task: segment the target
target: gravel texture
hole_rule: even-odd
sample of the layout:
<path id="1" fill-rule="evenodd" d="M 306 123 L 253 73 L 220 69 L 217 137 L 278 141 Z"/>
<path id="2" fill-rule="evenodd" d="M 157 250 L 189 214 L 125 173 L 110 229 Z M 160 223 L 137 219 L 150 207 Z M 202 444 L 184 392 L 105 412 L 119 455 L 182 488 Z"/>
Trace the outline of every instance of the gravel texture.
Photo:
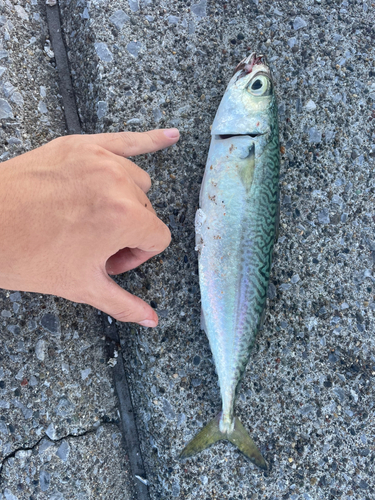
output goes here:
<path id="1" fill-rule="evenodd" d="M 21 2 L 17 5 L 13 2 L 0 0 L 0 118 L 1 122 L 0 135 L 0 162 L 36 147 L 64 133 L 65 127 L 61 101 L 58 88 L 56 70 L 54 66 L 54 54 L 50 47 L 47 28 L 45 23 L 44 12 L 36 0 L 29 2 Z"/>
<path id="2" fill-rule="evenodd" d="M 132 498 L 127 483 L 128 464 L 121 452 L 121 443 L 122 437 L 117 426 L 110 424 L 104 424 L 78 437 L 67 437 L 55 442 L 45 437 L 32 449 L 18 451 L 14 456 L 6 461 L 2 472 L 6 485 L 3 491 L 5 500 L 24 499 L 73 500 L 127 498 Z"/>
<path id="3" fill-rule="evenodd" d="M 0 500 L 28 499 L 94 499 L 132 498 L 133 483 L 129 478 L 129 468 L 118 425 L 119 419 L 110 368 L 107 364 L 100 316 L 92 308 L 72 304 L 60 298 L 0 289 Z M 40 145 L 66 132 L 53 54 L 48 42 L 48 33 L 44 18 L 45 6 L 34 1 L 16 4 L 0 1 L 0 159 L 3 161 Z"/>
<path id="4" fill-rule="evenodd" d="M 82 121 L 90 131 L 144 130 L 150 127 L 177 126 L 181 129 L 181 142 L 170 150 L 137 160 L 154 179 L 150 197 L 160 216 L 169 224 L 173 237 L 172 245 L 161 257 L 120 279 L 123 286 L 151 302 L 161 317 L 160 326 L 155 332 L 122 325 L 123 343 L 138 416 L 153 498 L 371 498 L 375 491 L 372 473 L 374 453 L 374 344 L 372 339 L 374 300 L 373 279 L 374 249 L 374 138 L 371 120 L 374 114 L 373 7 L 367 3 L 323 2 L 229 2 L 225 3 L 140 2 L 137 9 L 128 2 L 91 2 L 85 22 L 71 16 L 84 5 L 72 2 L 65 8 L 66 33 L 77 32 L 68 38 L 72 68 L 77 69 L 76 83 Z M 200 307 L 193 223 L 209 140 L 209 127 L 234 66 L 250 49 L 266 53 L 273 70 L 279 100 L 282 150 L 281 185 L 282 212 L 279 242 L 276 247 L 266 322 L 248 368 L 236 410 L 273 467 L 268 476 L 258 471 L 227 444 L 220 444 L 181 465 L 176 458 L 183 446 L 220 408 L 219 392 L 208 343 L 200 328 Z M 75 41 L 84 38 L 92 41 L 84 50 L 88 57 L 79 61 Z"/>
<path id="5" fill-rule="evenodd" d="M 19 499 L 40 498 L 54 498 L 53 493 L 67 499 L 120 498 L 117 494 L 122 490 L 126 498 L 132 498 L 133 483 L 129 478 L 129 467 L 120 437 L 119 418 L 111 374 L 106 358 L 100 318 L 92 309 L 81 306 L 75 307 L 58 298 L 43 298 L 32 294 L 3 292 L 0 299 L 2 322 L 0 337 L 2 352 L 0 358 L 0 459 L 0 495 L 8 490 Z M 43 458 L 34 459 L 34 455 L 42 452 L 46 446 L 53 447 Z M 50 487 L 43 488 L 44 471 L 50 479 Z"/>
<path id="6" fill-rule="evenodd" d="M 125 363 L 131 385 L 152 499 L 283 499 L 300 500 L 319 499 L 366 500 L 374 497 L 375 416 L 374 411 L 375 356 L 374 335 L 375 288 L 375 208 L 375 134 L 374 5 L 369 1 L 306 0 L 293 2 L 259 0 L 242 2 L 129 0 L 61 1 L 67 47 L 82 125 L 86 132 L 145 130 L 152 127 L 179 126 L 182 140 L 173 148 L 137 159 L 137 163 L 149 172 L 154 183 L 149 196 L 160 217 L 169 225 L 174 240 L 168 250 L 137 270 L 120 277 L 118 282 L 156 307 L 161 325 L 155 330 L 120 324 Z M 194 235 L 194 219 L 210 136 L 210 125 L 234 67 L 251 49 L 267 54 L 273 73 L 279 101 L 281 153 L 281 212 L 280 235 L 275 250 L 266 321 L 248 366 L 236 410 L 272 467 L 268 475 L 254 468 L 228 443 L 218 444 L 196 457 L 180 463 L 177 456 L 185 444 L 220 408 L 219 388 L 207 340 L 200 328 L 200 303 Z M 85 362 L 77 355 L 73 363 L 82 387 L 82 409 L 90 420 L 90 402 L 102 392 L 99 384 L 84 385 L 96 372 L 99 361 Z M 42 334 L 33 341 L 53 341 L 59 362 L 73 340 Z M 83 338 L 99 345 L 94 316 L 87 316 Z M 37 306 L 27 309 L 40 318 L 48 312 L 57 316 L 53 299 L 48 299 L 49 308 L 42 314 Z M 16 384 L 23 383 L 22 363 L 9 369 Z M 12 307 L 4 301 L 2 316 L 6 325 L 11 324 Z M 58 377 L 46 377 L 52 391 L 59 393 Z M 61 306 L 61 310 L 68 310 L 71 318 L 84 308 Z M 48 351 L 41 342 L 34 357 Z M 28 406 L 15 408 L 18 420 Z M 0 100 L 0 112 L 9 113 Z M 12 339 L 4 326 L 4 336 Z"/>

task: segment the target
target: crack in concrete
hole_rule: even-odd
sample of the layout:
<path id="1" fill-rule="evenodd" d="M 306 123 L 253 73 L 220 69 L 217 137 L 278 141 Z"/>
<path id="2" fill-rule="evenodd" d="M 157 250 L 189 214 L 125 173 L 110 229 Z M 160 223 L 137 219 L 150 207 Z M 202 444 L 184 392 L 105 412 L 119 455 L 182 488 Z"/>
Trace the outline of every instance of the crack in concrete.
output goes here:
<path id="1" fill-rule="evenodd" d="M 125 447 L 129 460 L 133 476 L 137 479 L 134 483 L 137 496 L 137 500 L 150 500 L 148 488 L 148 483 L 141 453 L 139 440 L 135 417 L 135 413 L 127 380 L 125 370 L 121 349 L 119 336 L 115 321 L 108 321 L 108 315 L 101 313 L 102 318 L 103 332 L 106 338 L 107 361 L 115 357 L 116 362 L 112 367 L 112 372 L 114 384 L 118 402 L 121 419 L 121 427 L 122 433 L 125 443 Z M 114 352 L 118 353 L 117 358 Z"/>
<path id="2" fill-rule="evenodd" d="M 79 434 L 68 434 L 60 438 L 56 439 L 52 439 L 45 433 L 34 445 L 27 447 L 20 447 L 14 450 L 2 459 L 0 463 L 0 486 L 4 480 L 2 475 L 3 469 L 7 461 L 11 458 L 15 458 L 16 454 L 20 451 L 31 451 L 35 449 L 41 443 L 43 439 L 47 439 L 53 443 L 59 443 L 65 439 L 74 438 L 78 438 L 83 437 L 96 432 L 100 427 L 110 425 L 118 427 L 117 423 L 110 421 L 100 421 L 99 425 L 89 429 Z"/>
<path id="3" fill-rule="evenodd" d="M 141 454 L 140 446 L 131 398 L 121 353 L 116 363 L 112 364 L 112 373 L 119 406 L 121 421 L 120 429 L 124 438 L 133 476 L 138 479 L 134 481 L 137 500 L 149 500 L 149 495 L 145 470 Z M 60 82 L 60 86 L 68 134 L 77 133 L 82 133 L 74 92 L 66 49 L 62 34 L 59 6 L 57 2 L 52 4 L 47 2 L 46 9 L 47 23 L 56 60 L 56 65 Z M 107 338 L 107 361 L 114 357 L 114 350 L 121 351 L 119 337 L 115 322 L 108 323 L 107 316 L 102 314 L 102 323 L 104 332 Z M 0 485 L 3 466 L 4 460 L 0 467 Z M 7 458 L 15 455 L 17 450 Z M 36 445 L 32 449 L 39 444 L 40 439 Z"/>
<path id="4" fill-rule="evenodd" d="M 60 84 L 60 90 L 64 107 L 64 111 L 68 134 L 77 134 L 81 133 L 81 127 L 75 97 L 67 55 L 62 33 L 59 8 L 57 2 L 53 5 L 47 3 L 46 6 L 47 23 L 49 31 L 56 62 L 56 68 L 58 73 Z"/>

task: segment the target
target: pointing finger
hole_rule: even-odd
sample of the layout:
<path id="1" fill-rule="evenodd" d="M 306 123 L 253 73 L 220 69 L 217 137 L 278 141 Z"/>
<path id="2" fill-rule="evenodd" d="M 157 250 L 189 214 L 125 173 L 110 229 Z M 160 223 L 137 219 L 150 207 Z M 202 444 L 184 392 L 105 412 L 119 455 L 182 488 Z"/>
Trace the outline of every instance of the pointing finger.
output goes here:
<path id="1" fill-rule="evenodd" d="M 172 145 L 178 141 L 179 137 L 179 131 L 174 128 L 170 129 L 157 129 L 145 132 L 123 132 L 104 134 L 97 134 L 82 136 L 83 141 L 98 145 L 117 155 L 125 157 L 154 152 Z"/>

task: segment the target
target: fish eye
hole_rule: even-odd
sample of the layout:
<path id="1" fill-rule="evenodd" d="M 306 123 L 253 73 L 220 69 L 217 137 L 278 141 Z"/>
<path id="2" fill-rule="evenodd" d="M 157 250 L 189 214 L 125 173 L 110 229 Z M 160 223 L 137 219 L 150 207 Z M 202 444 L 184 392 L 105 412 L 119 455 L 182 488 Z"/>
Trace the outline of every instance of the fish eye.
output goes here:
<path id="1" fill-rule="evenodd" d="M 258 90 L 262 88 L 263 84 L 263 83 L 260 79 L 256 79 L 254 83 L 251 86 L 251 88 L 254 92 L 254 90 Z"/>
<path id="2" fill-rule="evenodd" d="M 249 82 L 247 89 L 251 94 L 257 97 L 263 96 L 267 96 L 271 95 L 272 88 L 272 84 L 270 80 L 267 76 L 263 75 L 258 75 Z"/>

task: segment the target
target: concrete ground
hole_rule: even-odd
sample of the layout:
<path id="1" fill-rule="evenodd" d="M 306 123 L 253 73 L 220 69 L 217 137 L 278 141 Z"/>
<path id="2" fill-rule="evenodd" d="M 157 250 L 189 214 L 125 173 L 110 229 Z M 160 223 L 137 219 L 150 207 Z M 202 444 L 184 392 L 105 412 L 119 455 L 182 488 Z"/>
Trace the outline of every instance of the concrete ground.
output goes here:
<path id="1" fill-rule="evenodd" d="M 149 301 L 160 315 L 159 328 L 150 331 L 134 325 L 117 325 L 126 373 L 130 386 L 151 499 L 302 500 L 326 499 L 365 500 L 374 498 L 375 378 L 374 312 L 375 308 L 375 124 L 374 3 L 360 0 L 243 1 L 113 0 L 60 0 L 63 27 L 81 125 L 85 132 L 136 130 L 177 125 L 182 133 L 180 143 L 167 150 L 136 159 L 150 174 L 154 184 L 149 196 L 160 217 L 170 226 L 173 244 L 159 257 L 118 279 L 123 287 Z M 274 255 L 266 321 L 248 365 L 236 411 L 272 467 L 266 475 L 244 459 L 232 445 L 224 442 L 181 464 L 177 457 L 184 445 L 220 408 L 219 390 L 208 342 L 200 327 L 200 303 L 194 235 L 194 219 L 210 136 L 210 125 L 234 67 L 251 49 L 265 53 L 271 63 L 279 102 L 281 152 L 281 231 Z M 120 435 L 121 426 L 111 369 L 107 362 L 102 324 L 96 311 L 57 298 L 3 291 L 1 295 L 0 412 L 0 449 L 3 459 L 0 475 L 0 499 L 135 498 L 134 483 Z M 44 2 L 0 0 L 0 157 L 2 161 L 65 133 L 63 112 L 44 14 Z"/>

